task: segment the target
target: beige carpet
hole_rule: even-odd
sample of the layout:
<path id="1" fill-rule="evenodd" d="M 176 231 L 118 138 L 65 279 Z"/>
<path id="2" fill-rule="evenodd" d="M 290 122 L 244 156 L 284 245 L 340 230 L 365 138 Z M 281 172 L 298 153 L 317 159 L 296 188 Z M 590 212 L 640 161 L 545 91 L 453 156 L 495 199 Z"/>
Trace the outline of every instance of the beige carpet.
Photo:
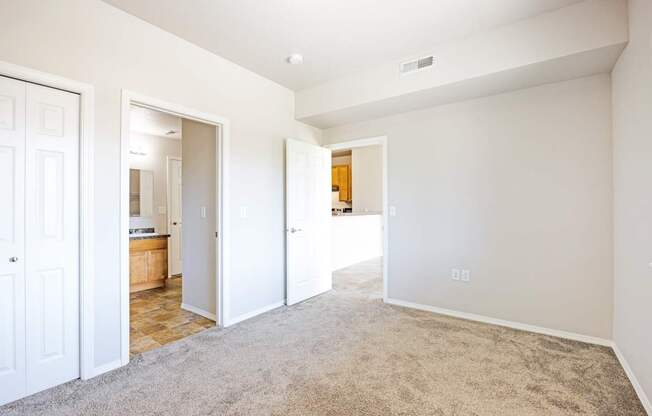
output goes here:
<path id="1" fill-rule="evenodd" d="M 0 415 L 126 415 L 422 415 L 445 416 L 485 415 L 595 415 L 646 415 L 611 349 L 385 305 L 380 300 L 380 261 L 371 261 L 337 273 L 335 290 L 294 307 L 281 308 L 225 330 L 212 329 L 136 357 L 127 367 L 86 382 L 76 381 L 0 408 Z"/>

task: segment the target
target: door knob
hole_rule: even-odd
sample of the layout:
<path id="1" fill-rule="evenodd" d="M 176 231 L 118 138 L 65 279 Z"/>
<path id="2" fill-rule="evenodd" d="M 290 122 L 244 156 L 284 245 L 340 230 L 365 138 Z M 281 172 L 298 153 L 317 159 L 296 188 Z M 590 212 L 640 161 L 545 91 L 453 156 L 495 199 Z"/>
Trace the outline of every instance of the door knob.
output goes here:
<path id="1" fill-rule="evenodd" d="M 177 222 L 173 222 L 172 225 L 177 225 Z"/>
<path id="2" fill-rule="evenodd" d="M 290 233 L 294 233 L 302 231 L 302 229 L 296 228 L 291 228 L 289 229 Z"/>
<path id="3" fill-rule="evenodd" d="M 13 263 L 18 262 L 18 257 L 10 257 L 9 260 L 9 262 Z"/>

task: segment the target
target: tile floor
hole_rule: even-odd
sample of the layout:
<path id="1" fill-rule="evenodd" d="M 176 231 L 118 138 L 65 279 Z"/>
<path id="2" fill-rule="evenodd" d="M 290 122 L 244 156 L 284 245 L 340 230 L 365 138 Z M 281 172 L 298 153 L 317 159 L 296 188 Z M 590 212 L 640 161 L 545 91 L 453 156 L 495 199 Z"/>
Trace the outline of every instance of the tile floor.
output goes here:
<path id="1" fill-rule="evenodd" d="M 137 292 L 130 295 L 130 354 L 132 355 L 151 350 L 215 326 L 215 322 L 193 313 L 181 309 L 181 278 L 168 279 L 166 287 Z"/>

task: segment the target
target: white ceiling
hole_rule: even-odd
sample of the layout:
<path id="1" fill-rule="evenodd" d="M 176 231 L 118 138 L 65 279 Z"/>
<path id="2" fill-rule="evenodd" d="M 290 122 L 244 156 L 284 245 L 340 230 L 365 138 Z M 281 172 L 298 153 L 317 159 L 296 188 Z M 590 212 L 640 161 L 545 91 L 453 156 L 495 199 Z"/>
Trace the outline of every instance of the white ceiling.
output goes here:
<path id="1" fill-rule="evenodd" d="M 357 70 L 426 52 L 435 45 L 448 40 L 465 36 L 576 3 L 582 0 L 194 0 L 190 1 L 170 0 L 103 0 L 109 3 L 200 46 L 294 90 L 300 90 Z M 305 64 L 293 66 L 286 63 L 284 58 L 295 52 L 303 54 Z"/>
<path id="2" fill-rule="evenodd" d="M 130 117 L 130 131 L 137 133 L 163 137 L 171 139 L 182 139 L 182 122 L 181 118 L 162 112 L 142 107 L 135 106 L 131 106 Z M 168 134 L 173 130 L 174 134 Z"/>

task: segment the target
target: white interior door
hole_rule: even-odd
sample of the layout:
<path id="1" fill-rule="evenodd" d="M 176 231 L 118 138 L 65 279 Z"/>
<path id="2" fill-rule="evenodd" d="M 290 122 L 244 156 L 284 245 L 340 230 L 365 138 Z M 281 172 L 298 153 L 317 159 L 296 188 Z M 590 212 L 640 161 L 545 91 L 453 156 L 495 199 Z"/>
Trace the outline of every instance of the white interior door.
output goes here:
<path id="1" fill-rule="evenodd" d="M 79 229 L 78 198 L 79 95 L 5 78 L 0 76 L 0 187 L 3 193 L 0 203 L 0 405 L 79 377 Z"/>
<path id="2" fill-rule="evenodd" d="M 169 181 L 168 188 L 169 223 L 168 225 L 170 237 L 169 267 L 168 268 L 170 275 L 177 275 L 182 273 L 182 177 L 182 160 L 170 158 L 168 162 Z"/>
<path id="3" fill-rule="evenodd" d="M 0 199 L 0 405 L 14 400 L 25 395 L 25 331 L 24 216 L 25 144 L 25 83 L 0 76 L 0 188 L 2 192 Z"/>
<path id="4" fill-rule="evenodd" d="M 331 153 L 328 149 L 296 140 L 288 139 L 286 143 L 286 226 L 287 268 L 286 272 L 287 304 L 292 305 L 332 289 L 331 257 L 331 180 Z"/>
<path id="5" fill-rule="evenodd" d="M 79 95 L 27 83 L 26 88 L 26 147 L 25 208 L 26 218 L 25 227 L 26 325 L 26 366 L 27 394 L 31 394 L 79 377 L 79 165 L 78 160 L 79 138 Z"/>

